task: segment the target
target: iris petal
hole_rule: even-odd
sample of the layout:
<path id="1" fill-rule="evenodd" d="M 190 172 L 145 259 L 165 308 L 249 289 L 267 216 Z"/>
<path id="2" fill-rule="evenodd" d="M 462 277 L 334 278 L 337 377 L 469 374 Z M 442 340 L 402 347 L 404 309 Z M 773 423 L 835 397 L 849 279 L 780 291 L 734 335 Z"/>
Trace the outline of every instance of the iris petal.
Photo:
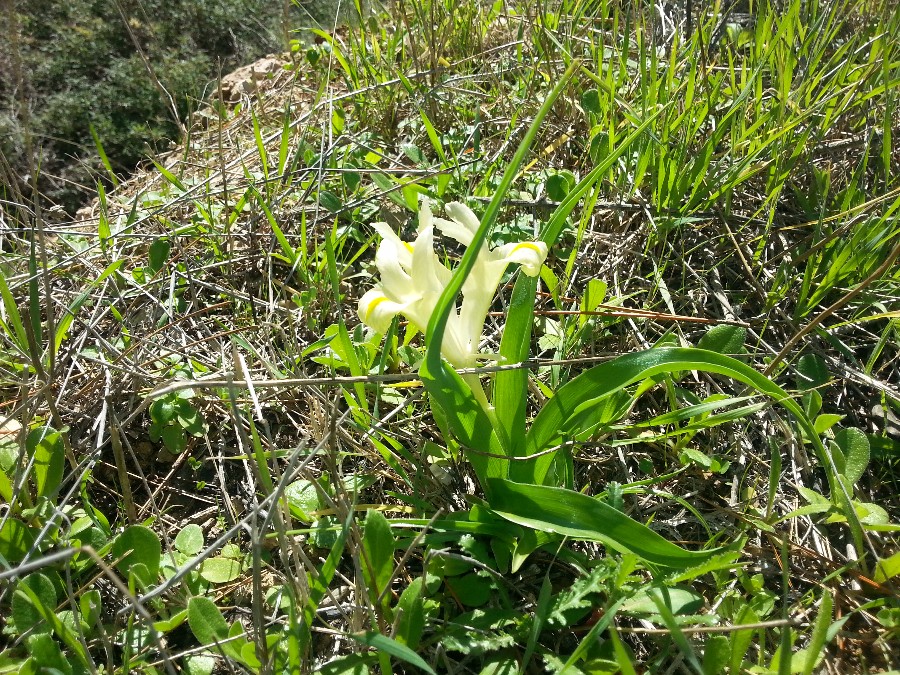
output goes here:
<path id="1" fill-rule="evenodd" d="M 381 283 L 361 297 L 358 312 L 361 320 L 379 332 L 385 332 L 396 314 L 401 313 L 420 330 L 425 330 L 440 297 L 453 274 L 435 253 L 433 248 L 434 228 L 465 246 L 470 246 L 480 225 L 478 217 L 464 204 L 454 201 L 445 207 L 450 220 L 433 217 L 428 202 L 423 202 L 419 212 L 418 234 L 414 243 L 404 242 L 386 223 L 377 223 L 374 227 L 383 238 L 374 258 L 381 276 Z M 528 241 L 508 244 L 492 250 L 485 244 L 478 253 L 474 265 L 462 288 L 463 300 L 458 309 L 451 310 L 441 346 L 444 357 L 456 367 L 469 367 L 477 365 L 478 359 L 491 357 L 478 353 L 486 318 L 498 286 L 509 263 L 519 264 L 526 275 L 537 276 L 547 255 L 547 246 L 544 242 Z"/>

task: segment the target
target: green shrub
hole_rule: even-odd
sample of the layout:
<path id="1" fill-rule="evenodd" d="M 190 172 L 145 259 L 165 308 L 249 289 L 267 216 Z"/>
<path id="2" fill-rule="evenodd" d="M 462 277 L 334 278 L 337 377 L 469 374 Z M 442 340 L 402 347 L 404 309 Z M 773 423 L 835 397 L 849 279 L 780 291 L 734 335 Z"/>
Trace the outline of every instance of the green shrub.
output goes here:
<path id="1" fill-rule="evenodd" d="M 283 4 L 256 0 L 122 0 L 120 14 L 115 3 L 98 0 L 20 0 L 15 4 L 18 46 L 10 34 L 0 38 L 0 51 L 8 55 L 0 60 L 0 149 L 20 175 L 27 175 L 22 126 L 27 123 L 40 156 L 41 178 L 39 185 L 45 196 L 72 212 L 91 194 L 100 165 L 89 127 L 93 125 L 116 172 L 128 172 L 148 153 L 165 149 L 168 141 L 177 139 L 178 127 L 169 102 L 150 77 L 144 57 L 174 102 L 179 118 L 184 119 L 217 75 L 281 47 Z M 16 87 L 15 58 L 20 60 L 24 86 Z"/>

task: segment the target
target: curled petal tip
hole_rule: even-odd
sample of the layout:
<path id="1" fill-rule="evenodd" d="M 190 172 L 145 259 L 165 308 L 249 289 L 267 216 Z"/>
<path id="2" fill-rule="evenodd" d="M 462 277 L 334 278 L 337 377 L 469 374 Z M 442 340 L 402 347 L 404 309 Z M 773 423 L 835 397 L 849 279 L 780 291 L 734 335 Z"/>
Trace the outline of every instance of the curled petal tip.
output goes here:
<path id="1" fill-rule="evenodd" d="M 548 254 L 548 248 L 545 242 L 539 241 L 530 241 L 526 242 L 521 242 L 503 247 L 505 256 L 509 262 L 519 263 L 524 273 L 532 277 L 536 276 L 540 273 L 541 267 Z"/>
<path id="2" fill-rule="evenodd" d="M 362 322 L 379 333 L 386 333 L 389 328 L 394 316 L 400 311 L 399 305 L 391 300 L 377 287 L 368 291 L 360 298 L 358 306 L 358 316 Z"/>
<path id="3" fill-rule="evenodd" d="M 451 202 L 446 205 L 445 209 L 450 218 L 463 226 L 474 235 L 480 225 L 480 220 L 470 208 L 461 202 Z"/>

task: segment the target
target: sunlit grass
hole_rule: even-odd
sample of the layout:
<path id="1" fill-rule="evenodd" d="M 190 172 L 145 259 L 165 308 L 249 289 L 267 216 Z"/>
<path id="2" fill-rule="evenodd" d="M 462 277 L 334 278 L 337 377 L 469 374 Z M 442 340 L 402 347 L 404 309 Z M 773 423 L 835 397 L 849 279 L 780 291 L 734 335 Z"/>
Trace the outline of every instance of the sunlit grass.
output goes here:
<path id="1" fill-rule="evenodd" d="M 898 21 L 888 2 L 797 2 L 754 6 L 753 20 L 738 22 L 719 6 L 661 16 L 654 7 L 605 1 L 522 4 L 397 3 L 357 24 L 297 45 L 261 98 L 208 108 L 182 147 L 97 199 L 91 218 L 50 228 L 21 193 L 4 195 L 0 269 L 0 384 L 4 401 L 0 461 L 0 615 L 6 617 L 0 672 L 395 672 L 804 672 L 874 672 L 896 668 L 896 488 L 900 425 L 897 177 Z M 495 366 L 464 373 L 484 385 L 481 402 L 440 362 L 440 321 L 431 327 L 432 344 L 401 320 L 380 336 L 359 323 L 356 302 L 376 282 L 374 222 L 384 222 L 411 242 L 423 198 L 435 207 L 462 200 L 480 215 L 491 245 L 542 238 L 551 250 L 539 277 L 506 277 L 485 326 L 482 351 L 504 356 Z M 449 270 L 469 265 L 465 247 L 451 245 L 437 252 Z M 452 311 L 450 294 L 435 312 Z"/>

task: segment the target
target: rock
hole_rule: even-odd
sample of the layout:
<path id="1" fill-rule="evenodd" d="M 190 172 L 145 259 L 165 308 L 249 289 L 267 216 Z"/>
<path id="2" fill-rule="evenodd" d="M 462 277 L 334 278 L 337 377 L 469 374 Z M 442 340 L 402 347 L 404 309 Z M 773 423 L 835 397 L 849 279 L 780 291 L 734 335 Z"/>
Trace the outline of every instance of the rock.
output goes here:
<path id="1" fill-rule="evenodd" d="M 224 76 L 221 82 L 222 95 L 225 101 L 232 103 L 239 102 L 242 98 L 254 96 L 262 89 L 268 89 L 271 85 L 263 85 L 264 81 L 274 84 L 282 74 L 288 74 L 284 66 L 292 64 L 288 54 L 278 55 L 270 54 L 248 65 L 242 67 Z M 219 94 L 213 93 L 212 97 L 216 98 Z"/>

